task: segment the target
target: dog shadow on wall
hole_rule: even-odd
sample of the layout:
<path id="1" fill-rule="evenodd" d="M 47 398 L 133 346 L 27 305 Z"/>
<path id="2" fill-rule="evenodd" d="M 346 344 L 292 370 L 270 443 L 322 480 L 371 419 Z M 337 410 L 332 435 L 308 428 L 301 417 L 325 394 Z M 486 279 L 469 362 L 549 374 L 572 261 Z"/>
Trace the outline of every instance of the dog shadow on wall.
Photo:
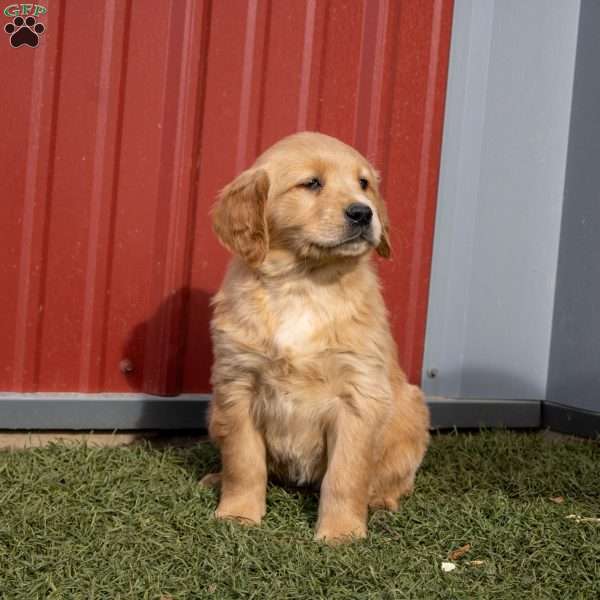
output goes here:
<path id="1" fill-rule="evenodd" d="M 209 326 L 211 316 L 210 293 L 201 289 L 183 287 L 162 301 L 151 316 L 134 327 L 124 344 L 119 367 L 128 386 L 134 391 L 164 397 L 159 400 L 150 398 L 144 403 L 138 422 L 139 429 L 155 429 L 158 422 L 163 429 L 169 429 L 171 425 L 183 422 L 189 423 L 188 417 L 198 424 L 196 430 L 205 429 L 206 408 L 199 404 L 194 406 L 177 397 L 181 394 L 207 394 L 211 391 L 209 382 L 212 355 Z M 198 414 L 193 413 L 197 407 Z"/>

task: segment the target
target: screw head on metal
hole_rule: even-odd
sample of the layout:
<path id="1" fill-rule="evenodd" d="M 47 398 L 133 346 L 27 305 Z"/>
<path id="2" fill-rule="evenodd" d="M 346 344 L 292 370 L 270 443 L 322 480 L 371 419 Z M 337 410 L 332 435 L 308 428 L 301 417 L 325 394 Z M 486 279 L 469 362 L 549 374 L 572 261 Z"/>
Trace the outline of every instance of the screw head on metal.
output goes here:
<path id="1" fill-rule="evenodd" d="M 438 369 L 434 368 L 431 368 L 426 371 L 427 376 L 432 379 L 437 377 L 438 375 Z"/>
<path id="2" fill-rule="evenodd" d="M 132 361 L 128 358 L 124 358 L 126 359 L 121 360 L 119 364 L 119 368 L 122 373 L 126 374 L 130 373 L 134 370 L 134 366 Z"/>

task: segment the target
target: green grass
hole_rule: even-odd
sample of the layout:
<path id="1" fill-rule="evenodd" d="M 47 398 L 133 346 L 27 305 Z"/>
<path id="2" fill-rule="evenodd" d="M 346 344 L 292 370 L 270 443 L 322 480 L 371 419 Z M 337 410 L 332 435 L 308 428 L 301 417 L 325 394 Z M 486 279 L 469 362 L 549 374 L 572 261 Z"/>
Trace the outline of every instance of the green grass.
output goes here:
<path id="1" fill-rule="evenodd" d="M 155 447 L 145 444 L 121 448 L 101 448 L 67 445 L 0 453 L 0 599 L 124 599 L 261 598 L 274 599 L 463 598 L 468 599 L 507 598 L 600 599 L 600 523 L 575 521 L 566 515 L 600 517 L 600 443 L 563 439 L 557 442 L 544 435 L 502 432 L 436 436 L 418 477 L 416 491 L 397 514 L 377 513 L 370 516 L 368 540 L 333 549 L 312 541 L 318 498 L 312 493 L 269 487 L 267 516 L 261 528 L 245 528 L 211 519 L 218 495 L 197 485 L 198 478 L 218 465 L 217 453 L 205 442 L 189 448 Z M 450 551 L 468 542 L 472 547 L 451 573 L 440 570 Z M 557 495 L 565 498 L 560 505 L 549 500 Z M 468 564 L 474 560 L 485 561 L 480 565 Z"/>

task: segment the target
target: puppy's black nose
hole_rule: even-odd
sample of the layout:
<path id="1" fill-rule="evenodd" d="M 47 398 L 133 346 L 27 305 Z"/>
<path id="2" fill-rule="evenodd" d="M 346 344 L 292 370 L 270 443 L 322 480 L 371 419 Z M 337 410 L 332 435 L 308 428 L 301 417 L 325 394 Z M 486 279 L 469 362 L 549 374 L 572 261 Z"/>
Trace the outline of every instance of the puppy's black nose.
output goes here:
<path id="1" fill-rule="evenodd" d="M 357 202 L 349 205 L 345 210 L 346 217 L 352 225 L 368 226 L 371 221 L 373 213 L 371 208 L 363 203 Z"/>

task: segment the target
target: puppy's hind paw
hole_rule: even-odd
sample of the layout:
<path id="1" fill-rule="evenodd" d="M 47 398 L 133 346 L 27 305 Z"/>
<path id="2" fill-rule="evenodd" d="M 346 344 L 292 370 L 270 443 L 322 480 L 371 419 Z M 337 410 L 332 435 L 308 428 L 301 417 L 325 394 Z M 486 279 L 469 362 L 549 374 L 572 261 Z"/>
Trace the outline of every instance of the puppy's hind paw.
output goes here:
<path id="1" fill-rule="evenodd" d="M 398 500 L 388 497 L 377 497 L 369 500 L 369 508 L 375 511 L 380 510 L 384 510 L 392 512 L 397 512 L 399 508 Z"/>

